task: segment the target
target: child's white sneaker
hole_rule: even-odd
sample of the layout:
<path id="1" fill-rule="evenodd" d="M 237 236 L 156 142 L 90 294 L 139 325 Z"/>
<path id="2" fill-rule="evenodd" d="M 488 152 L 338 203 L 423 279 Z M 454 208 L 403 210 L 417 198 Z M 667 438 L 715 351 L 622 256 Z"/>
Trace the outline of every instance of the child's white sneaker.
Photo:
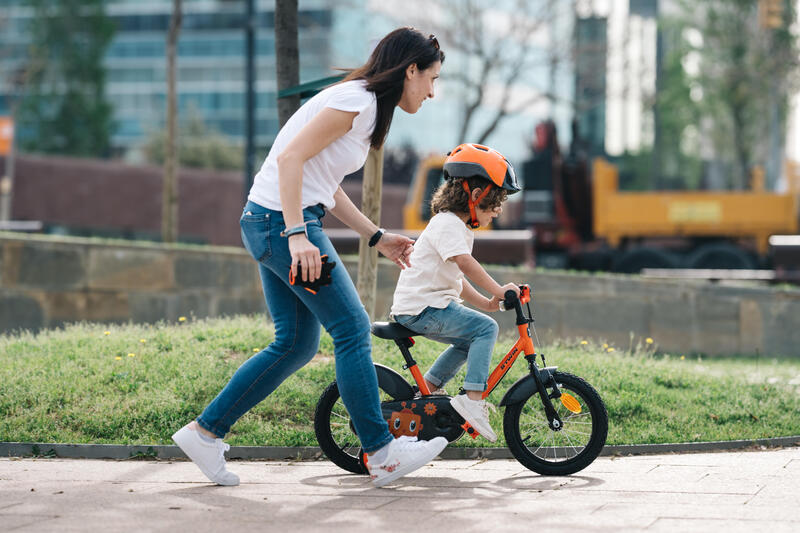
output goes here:
<path id="1" fill-rule="evenodd" d="M 373 483 L 376 487 L 381 487 L 423 466 L 438 456 L 448 443 L 447 439 L 443 437 L 436 437 L 428 441 L 421 441 L 413 437 L 402 436 L 390 442 L 387 456 L 383 462 L 372 464 L 367 458 L 367 466 Z"/>
<path id="2" fill-rule="evenodd" d="M 492 429 L 488 417 L 488 411 L 490 406 L 494 411 L 495 407 L 484 400 L 472 400 L 468 398 L 466 394 L 460 394 L 452 398 L 450 402 L 455 411 L 459 413 L 462 417 L 482 435 L 491 442 L 496 442 L 497 436 Z"/>
<path id="3" fill-rule="evenodd" d="M 224 453 L 231 448 L 218 437 L 212 442 L 203 439 L 194 427 L 195 422 L 188 424 L 172 435 L 172 439 L 181 449 L 210 480 L 219 485 L 234 486 L 239 484 L 239 477 L 234 473 L 227 471 Z"/>

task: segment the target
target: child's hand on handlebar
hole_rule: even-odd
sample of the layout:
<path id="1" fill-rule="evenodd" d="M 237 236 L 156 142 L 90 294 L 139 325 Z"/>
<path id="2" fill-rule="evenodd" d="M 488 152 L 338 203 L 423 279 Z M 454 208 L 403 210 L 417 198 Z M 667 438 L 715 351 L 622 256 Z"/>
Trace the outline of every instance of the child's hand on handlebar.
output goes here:
<path id="1" fill-rule="evenodd" d="M 501 300 L 505 298 L 505 294 L 509 291 L 513 291 L 518 299 L 520 294 L 520 287 L 513 283 L 509 283 L 502 286 L 501 289 L 501 293 L 499 297 Z"/>

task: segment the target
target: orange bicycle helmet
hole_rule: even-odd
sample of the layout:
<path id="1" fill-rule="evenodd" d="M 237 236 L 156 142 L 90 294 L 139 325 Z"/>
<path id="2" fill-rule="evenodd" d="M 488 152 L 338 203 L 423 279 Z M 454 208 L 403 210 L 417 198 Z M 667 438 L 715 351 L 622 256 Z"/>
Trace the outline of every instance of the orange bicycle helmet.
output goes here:
<path id="1" fill-rule="evenodd" d="M 509 195 L 520 191 L 513 167 L 502 154 L 491 148 L 476 143 L 465 143 L 458 146 L 448 154 L 443 166 L 443 170 L 445 179 L 464 179 L 472 177 L 477 177 L 486 179 L 493 185 L 506 190 Z M 479 225 L 475 209 L 490 190 L 491 186 L 485 188 L 478 198 L 473 202 L 469 186 L 466 180 L 461 183 L 467 193 L 470 213 L 470 220 L 469 225 L 476 229 Z"/>
<path id="2" fill-rule="evenodd" d="M 496 150 L 479 144 L 465 143 L 458 146 L 448 154 L 443 167 L 445 179 L 453 179 L 475 177 L 482 177 L 512 194 L 521 190 L 518 184 L 514 170 L 512 166 L 503 155 Z"/>

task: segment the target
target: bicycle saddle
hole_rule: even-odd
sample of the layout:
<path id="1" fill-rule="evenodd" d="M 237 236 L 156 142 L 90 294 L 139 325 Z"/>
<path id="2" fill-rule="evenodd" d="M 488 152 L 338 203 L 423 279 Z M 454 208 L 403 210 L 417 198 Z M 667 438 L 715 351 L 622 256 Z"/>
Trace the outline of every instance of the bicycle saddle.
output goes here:
<path id="1" fill-rule="evenodd" d="M 374 322 L 371 326 L 371 330 L 372 334 L 380 338 L 393 340 L 394 339 L 408 338 L 421 335 L 409 329 L 396 322 Z"/>

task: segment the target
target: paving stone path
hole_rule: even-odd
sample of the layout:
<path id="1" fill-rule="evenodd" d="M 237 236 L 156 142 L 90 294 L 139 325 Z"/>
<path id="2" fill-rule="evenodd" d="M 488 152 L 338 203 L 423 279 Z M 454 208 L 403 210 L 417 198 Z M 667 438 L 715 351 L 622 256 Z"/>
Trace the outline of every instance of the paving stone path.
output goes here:
<path id="1" fill-rule="evenodd" d="M 0 458 L 0 530 L 20 532 L 64 531 L 213 531 L 228 533 L 239 531 L 340 532 L 379 531 L 482 532 L 523 531 L 718 531 L 726 533 L 764 531 L 772 533 L 800 531 L 800 447 L 732 452 L 614 457 L 600 457 L 587 469 L 571 477 L 544 477 L 527 470 L 514 460 L 439 460 L 383 489 L 373 488 L 366 477 L 348 474 L 327 461 L 304 462 L 234 461 L 229 465 L 244 481 L 239 487 L 219 487 L 209 484 L 193 464 L 183 461 L 128 461 Z"/>

